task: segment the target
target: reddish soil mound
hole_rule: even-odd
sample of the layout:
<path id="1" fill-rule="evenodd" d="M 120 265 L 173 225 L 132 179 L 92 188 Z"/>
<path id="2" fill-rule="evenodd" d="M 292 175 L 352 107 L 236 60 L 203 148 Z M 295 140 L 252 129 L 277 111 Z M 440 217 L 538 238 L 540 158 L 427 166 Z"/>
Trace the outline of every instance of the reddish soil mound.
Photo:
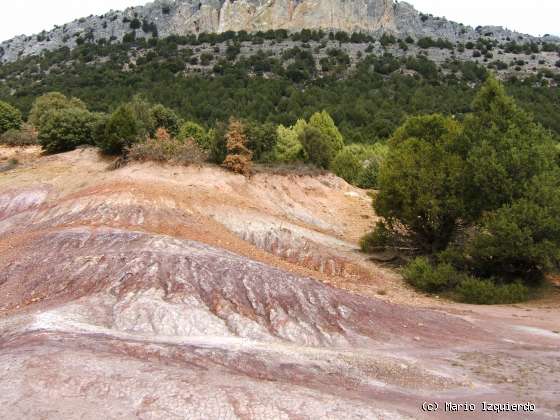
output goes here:
<path id="1" fill-rule="evenodd" d="M 560 393 L 559 335 L 552 325 L 560 320 L 557 306 L 479 308 L 436 302 L 406 289 L 396 274 L 375 265 L 355 251 L 358 236 L 375 222 L 366 194 L 331 176 L 303 177 L 260 174 L 249 180 L 212 167 L 188 168 L 135 165 L 111 172 L 93 150 L 81 150 L 40 160 L 0 176 L 0 418 L 11 418 L 409 418 L 435 417 L 421 410 L 423 401 L 452 401 L 535 402 L 537 412 L 507 415 L 502 418 L 550 418 L 558 414 Z M 392 303 L 370 297 L 380 288 L 387 290 Z M 468 417 L 487 417 L 479 411 Z M 434 416 L 449 418 L 442 410 Z"/>

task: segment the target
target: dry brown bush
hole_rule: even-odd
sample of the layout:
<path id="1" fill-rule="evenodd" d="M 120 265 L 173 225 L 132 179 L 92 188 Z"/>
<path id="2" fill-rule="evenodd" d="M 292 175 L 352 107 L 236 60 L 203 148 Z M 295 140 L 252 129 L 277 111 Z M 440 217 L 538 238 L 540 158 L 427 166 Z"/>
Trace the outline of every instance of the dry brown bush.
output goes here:
<path id="1" fill-rule="evenodd" d="M 156 140 L 161 141 L 169 141 L 171 140 L 171 136 L 168 131 L 164 128 L 161 128 L 161 127 L 157 129 L 155 136 Z"/>
<path id="2" fill-rule="evenodd" d="M 250 176 L 252 172 L 252 152 L 247 147 L 247 139 L 244 130 L 243 124 L 239 121 L 231 118 L 229 123 L 228 130 L 226 134 L 226 146 L 228 153 L 222 165 L 226 168 L 236 173 L 246 176 Z"/>
<path id="3" fill-rule="evenodd" d="M 34 145 L 38 144 L 37 133 L 32 126 L 26 124 L 19 130 L 12 129 L 7 131 L 0 136 L 0 144 L 10 146 L 25 146 Z"/>
<path id="4" fill-rule="evenodd" d="M 146 161 L 167 162 L 176 164 L 185 165 L 204 162 L 207 158 L 206 154 L 197 144 L 193 139 L 189 139 L 182 141 L 171 137 L 165 129 L 157 129 L 156 138 L 148 138 L 143 142 L 135 144 L 128 149 L 128 159 L 138 161 Z"/>

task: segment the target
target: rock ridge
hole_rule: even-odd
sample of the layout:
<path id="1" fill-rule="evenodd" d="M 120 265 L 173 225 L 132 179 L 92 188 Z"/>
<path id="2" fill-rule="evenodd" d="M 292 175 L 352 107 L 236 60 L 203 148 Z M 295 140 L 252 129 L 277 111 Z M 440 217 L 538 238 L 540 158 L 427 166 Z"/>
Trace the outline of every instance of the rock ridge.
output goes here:
<path id="1" fill-rule="evenodd" d="M 420 13 L 411 4 L 394 0 L 157 0 L 143 6 L 131 7 L 121 11 L 112 10 L 103 15 L 84 17 L 32 36 L 21 35 L 0 43 L 0 62 L 12 62 L 21 57 L 39 54 L 46 50 L 56 50 L 65 46 L 71 49 L 84 42 L 122 41 L 126 35 L 133 33 L 138 38 L 151 38 L 155 36 L 184 35 L 194 33 L 220 33 L 228 31 L 243 31 L 252 32 L 282 29 L 297 31 L 304 29 L 317 29 L 352 32 L 364 32 L 376 34 L 389 33 L 404 37 L 409 36 L 419 38 L 428 36 L 447 39 L 453 42 L 475 40 L 481 37 L 490 37 L 502 41 L 513 39 L 523 42 L 542 40 L 535 37 L 521 34 L 499 27 L 479 27 L 475 29 L 446 19 Z M 548 36 L 541 39 L 557 43 L 560 38 Z"/>

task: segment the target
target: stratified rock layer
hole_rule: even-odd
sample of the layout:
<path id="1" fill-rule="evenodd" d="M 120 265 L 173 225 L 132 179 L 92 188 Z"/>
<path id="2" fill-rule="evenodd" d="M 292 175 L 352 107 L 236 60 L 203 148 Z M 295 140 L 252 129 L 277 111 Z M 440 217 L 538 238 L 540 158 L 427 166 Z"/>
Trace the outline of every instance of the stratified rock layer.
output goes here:
<path id="1" fill-rule="evenodd" d="M 133 165 L 110 172 L 92 149 L 44 158 L 0 177 L 0 418 L 91 419 L 209 419 L 316 419 L 394 419 L 426 417 L 421 410 L 422 401 L 504 401 L 535 402 L 539 410 L 523 418 L 549 418 L 557 412 L 560 337 L 538 318 L 546 318 L 554 326 L 560 317 L 557 311 L 534 311 L 533 321 L 509 318 L 505 314 L 472 312 L 457 316 L 464 308 L 442 306 L 437 310 L 389 302 L 354 293 L 324 284 L 371 285 L 400 287 L 400 300 L 415 296 L 401 286 L 398 277 L 364 260 L 355 250 L 355 240 L 375 219 L 365 193 L 332 176 L 284 176 L 260 174 L 249 180 L 212 167 L 190 168 Z M 524 309 L 505 308 L 521 318 Z"/>

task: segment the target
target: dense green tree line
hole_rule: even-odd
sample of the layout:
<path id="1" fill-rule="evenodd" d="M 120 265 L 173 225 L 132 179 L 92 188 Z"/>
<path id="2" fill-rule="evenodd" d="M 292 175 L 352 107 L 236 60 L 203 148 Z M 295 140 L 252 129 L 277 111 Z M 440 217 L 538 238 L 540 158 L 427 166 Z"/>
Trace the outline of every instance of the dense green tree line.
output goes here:
<path id="1" fill-rule="evenodd" d="M 65 96 L 59 92 L 52 92 L 41 96 L 34 102 L 26 127 L 20 130 L 15 125 L 8 128 L 7 134 L 0 133 L 0 143 L 11 145 L 21 145 L 39 143 L 48 154 L 70 151 L 81 145 L 93 145 L 98 147 L 106 154 L 135 159 L 163 161 L 167 159 L 183 163 L 206 160 L 218 164 L 228 164 L 229 168 L 244 174 L 250 174 L 252 162 L 268 163 L 310 164 L 323 169 L 329 169 L 351 183 L 366 188 L 376 188 L 381 164 L 387 155 L 387 146 L 377 143 L 373 145 L 345 145 L 344 138 L 328 111 L 315 112 L 308 120 L 299 118 L 293 127 L 230 117 L 227 123 L 219 122 L 209 130 L 193 121 L 180 118 L 174 111 L 160 104 L 152 104 L 140 95 L 122 104 L 112 114 L 91 112 L 82 100 Z M 0 102 L 0 121 L 9 121 L 22 125 L 21 116 L 15 108 Z M 235 148 L 231 144 L 231 138 L 235 138 Z M 239 154 L 240 146 L 244 153 Z M 231 150 L 238 151 L 232 155 Z"/>
<path id="2" fill-rule="evenodd" d="M 210 62 L 210 74 L 182 74 L 186 64 L 198 56 L 196 46 L 188 47 L 193 40 L 172 37 L 162 40 L 142 41 L 141 45 L 127 44 L 96 45 L 87 43 L 72 51 L 63 49 L 0 66 L 0 98 L 28 114 L 35 98 L 52 90 L 83 100 L 93 112 L 111 112 L 138 93 L 154 103 L 160 103 L 176 112 L 181 118 L 194 121 L 208 128 L 233 116 L 262 123 L 292 125 L 300 118 L 308 118 L 318 110 L 327 110 L 332 116 L 348 143 L 374 143 L 379 139 L 387 139 L 408 115 L 435 113 L 454 115 L 460 119 L 469 110 L 476 86 L 485 79 L 487 71 L 476 63 L 450 62 L 440 67 L 423 56 L 401 59 L 390 56 L 365 56 L 351 69 L 346 54 L 336 49 L 325 51 L 326 57 L 319 59 L 316 51 L 302 45 L 286 50 L 281 57 L 270 56 L 262 50 L 249 57 L 239 57 L 235 42 L 253 36 L 233 33 L 216 36 L 207 33 L 201 40 L 208 42 L 228 41 L 235 52 L 229 60 L 221 44 L 222 51 L 205 60 Z M 542 75 L 522 81 L 513 80 L 505 86 L 522 107 L 534 113 L 536 120 L 556 133 L 560 133 L 560 90 L 543 83 Z M 328 35 L 312 32 L 299 34 L 304 40 L 323 39 Z M 286 34 L 272 33 L 265 36 L 283 38 Z M 130 65 L 130 56 L 136 56 L 134 64 Z M 411 70 L 415 76 L 400 73 Z"/>

